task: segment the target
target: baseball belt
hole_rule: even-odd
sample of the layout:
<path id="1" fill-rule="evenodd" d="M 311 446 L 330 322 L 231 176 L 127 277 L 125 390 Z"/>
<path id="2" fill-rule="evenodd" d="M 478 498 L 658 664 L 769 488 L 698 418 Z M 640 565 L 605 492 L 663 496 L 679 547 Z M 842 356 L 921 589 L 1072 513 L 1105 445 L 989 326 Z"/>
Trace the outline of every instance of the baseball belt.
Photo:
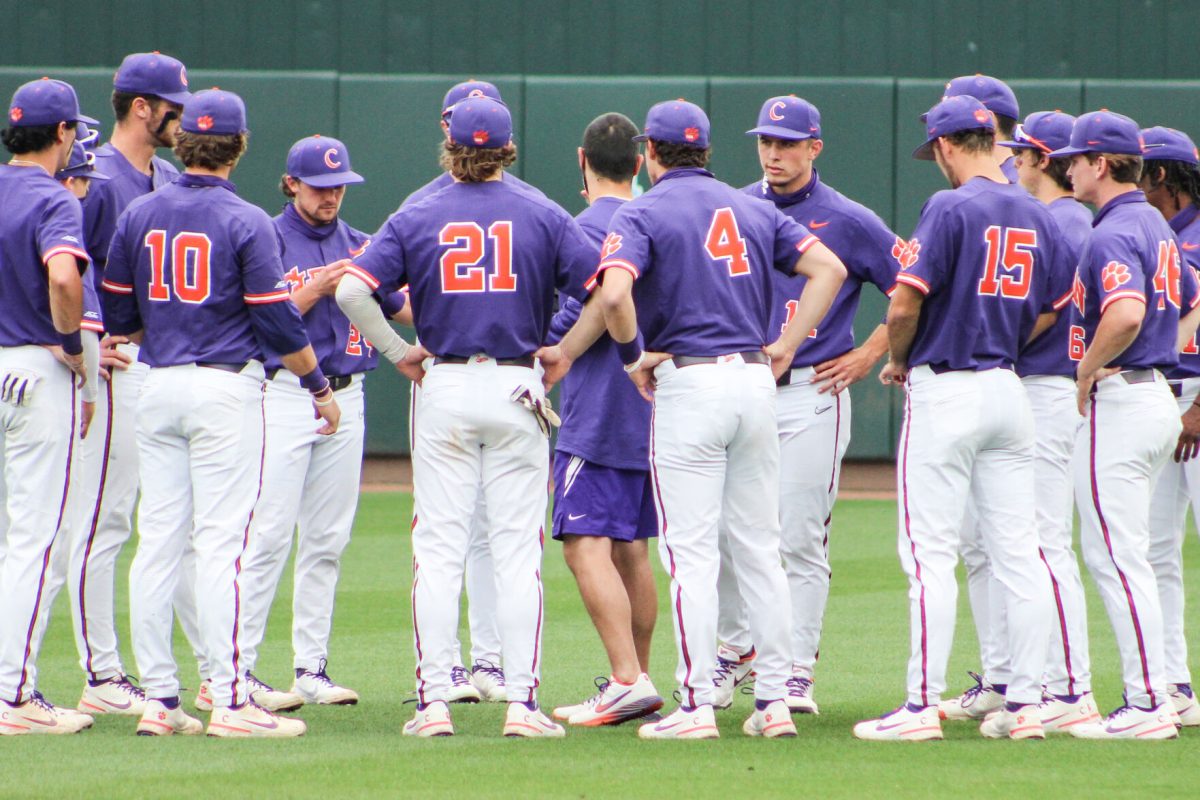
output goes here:
<path id="1" fill-rule="evenodd" d="M 330 388 L 335 392 L 346 388 L 352 383 L 353 375 L 340 376 L 336 375 L 327 375 L 326 377 L 330 384 Z M 284 370 L 277 368 L 266 371 L 267 380 L 274 380 L 277 375 Z"/>
<path id="2" fill-rule="evenodd" d="M 724 356 L 676 356 L 671 359 L 677 368 L 682 368 L 699 365 L 723 363 L 730 359 L 730 355 L 722 355 Z M 743 362 L 749 364 L 770 365 L 770 359 L 766 354 L 760 351 L 749 351 L 732 354 L 739 356 Z"/>
<path id="3" fill-rule="evenodd" d="M 502 358 L 492 359 L 498 366 L 513 366 L 529 368 L 533 368 L 535 361 L 534 356 L 530 355 L 516 358 Z M 447 355 L 434 357 L 434 365 L 445 364 L 451 364 L 460 365 L 474 363 L 477 357 L 473 356 L 464 356 Z"/>

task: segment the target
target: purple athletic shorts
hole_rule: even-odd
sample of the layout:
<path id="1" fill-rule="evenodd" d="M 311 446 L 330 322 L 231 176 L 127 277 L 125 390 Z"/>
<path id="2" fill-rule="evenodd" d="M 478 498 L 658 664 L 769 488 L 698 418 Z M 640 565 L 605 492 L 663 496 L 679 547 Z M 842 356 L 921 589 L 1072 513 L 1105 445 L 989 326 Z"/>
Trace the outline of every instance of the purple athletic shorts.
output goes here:
<path id="1" fill-rule="evenodd" d="M 555 480 L 552 537 L 560 541 L 564 534 L 608 537 L 619 542 L 657 537 L 658 525 L 649 470 L 620 469 L 599 465 L 562 451 L 556 451 L 554 458 L 554 476 Z"/>

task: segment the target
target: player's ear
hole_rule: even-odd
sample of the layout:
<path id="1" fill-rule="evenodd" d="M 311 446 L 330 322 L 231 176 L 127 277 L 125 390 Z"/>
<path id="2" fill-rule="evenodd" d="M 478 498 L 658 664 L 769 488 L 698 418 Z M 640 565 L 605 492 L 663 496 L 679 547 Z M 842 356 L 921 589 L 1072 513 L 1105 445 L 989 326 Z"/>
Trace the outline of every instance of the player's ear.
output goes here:
<path id="1" fill-rule="evenodd" d="M 586 157 L 584 151 L 582 147 L 577 147 L 577 155 L 579 166 L 581 171 L 586 169 L 587 165 Z"/>
<path id="2" fill-rule="evenodd" d="M 814 160 L 819 156 L 823 149 L 823 140 L 819 138 L 809 139 L 810 143 L 810 150 L 812 159 Z"/>
<path id="3" fill-rule="evenodd" d="M 645 161 L 644 156 L 639 153 L 636 159 L 634 173 L 633 171 L 634 178 L 640 173 Z"/>

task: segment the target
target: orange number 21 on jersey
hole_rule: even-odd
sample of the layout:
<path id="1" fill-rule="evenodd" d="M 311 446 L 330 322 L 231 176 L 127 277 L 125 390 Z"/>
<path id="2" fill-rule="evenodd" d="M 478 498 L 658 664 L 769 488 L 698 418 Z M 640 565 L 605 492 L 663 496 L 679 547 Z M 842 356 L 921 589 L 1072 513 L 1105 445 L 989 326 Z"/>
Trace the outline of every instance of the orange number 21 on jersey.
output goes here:
<path id="1" fill-rule="evenodd" d="M 440 261 L 442 292 L 449 293 L 513 292 L 516 288 L 517 276 L 513 273 L 512 256 L 512 221 L 495 221 L 488 227 L 487 234 L 493 241 L 494 268 L 491 274 L 486 276 L 487 268 L 480 263 L 485 253 L 484 229 L 475 222 L 459 222 L 446 224 L 439 233 L 439 244 L 450 248 L 443 252 Z"/>

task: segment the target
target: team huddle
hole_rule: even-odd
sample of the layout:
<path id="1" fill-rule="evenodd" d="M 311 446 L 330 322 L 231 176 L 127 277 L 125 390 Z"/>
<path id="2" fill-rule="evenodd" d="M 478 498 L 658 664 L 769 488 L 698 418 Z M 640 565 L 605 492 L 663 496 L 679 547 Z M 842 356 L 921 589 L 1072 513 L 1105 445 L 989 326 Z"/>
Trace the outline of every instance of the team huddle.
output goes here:
<path id="1" fill-rule="evenodd" d="M 795 95 L 767 98 L 752 129 L 764 177 L 738 190 L 711 175 L 709 118 L 684 99 L 653 105 L 641 131 L 624 115 L 606 112 L 588 124 L 577 152 L 587 209 L 576 218 L 508 170 L 517 159 L 512 116 L 494 85 L 473 79 L 450 88 L 441 106 L 442 174 L 409 196 L 370 237 L 338 217 L 347 186 L 362 182 L 341 140 L 309 135 L 286 153 L 283 212 L 274 218 L 238 197 L 230 178 L 248 142 L 247 110 L 238 95 L 217 89 L 190 93 L 183 63 L 156 52 L 128 55 L 113 79 L 114 134 L 104 145 L 68 83 L 42 78 L 15 91 L 2 139 L 12 158 L 0 168 L 0 492 L 0 734 L 81 732 L 101 713 L 136 716 L 138 735 L 302 736 L 306 723 L 281 712 L 360 699 L 327 674 L 336 582 L 356 510 L 364 437 L 363 377 L 383 356 L 412 381 L 414 712 L 404 735 L 453 736 L 453 703 L 505 701 L 504 736 L 563 737 L 567 728 L 639 722 L 642 739 L 717 738 L 716 714 L 751 680 L 755 708 L 742 727 L 747 736 L 795 737 L 795 714 L 818 714 L 814 680 L 830 578 L 828 541 L 851 418 L 849 386 L 874 372 L 906 394 L 897 465 L 900 563 L 909 579 L 912 643 L 904 704 L 853 729 L 863 740 L 939 740 L 944 720 L 978 720 L 986 738 L 1173 738 L 1200 715 L 1190 684 L 1183 627 L 1182 543 L 1200 446 L 1200 280 L 1189 255 L 1200 248 L 1200 156 L 1188 135 L 1109 112 L 1020 114 L 1010 87 L 987 75 L 956 78 L 922 119 L 928 140 L 912 155 L 935 162 L 952 188 L 930 197 L 911 238 L 897 237 L 878 216 L 821 181 L 814 164 L 824 148 L 819 109 Z M 543 617 L 542 563 L 550 476 L 554 476 L 551 525 L 611 664 L 593 697 L 545 713 L 539 705 Z M 1084 590 L 1072 542 L 1073 508 L 1080 510 L 1082 551 L 1117 635 L 1125 687 L 1124 704 L 1102 717 L 1091 691 Z M 76 710 L 52 704 L 37 691 L 37 657 L 53 600 L 65 583 L 85 686 Z M 292 633 L 294 684 L 277 690 L 253 672 L 293 535 L 296 543 Z M 669 575 L 679 706 L 668 714 L 648 671 L 658 600 L 648 550 L 652 538 Z M 981 672 L 961 697 L 945 698 L 961 554 L 979 636 Z M 136 504 L 138 539 L 129 578 L 136 685 L 121 664 L 114 615 L 115 562 L 132 532 Z M 203 680 L 191 704 L 211 714 L 207 726 L 184 709 L 171 632 L 178 619 Z M 856 346 L 852 325 L 864 283 L 891 298 L 886 319 Z M 463 582 L 469 603 L 469 659 L 457 634 Z M 405 342 L 390 322 L 413 325 L 419 341 Z M 561 419 L 546 396 L 561 381 Z M 155 151 L 172 147 L 183 173 Z M 652 188 L 635 191 L 644 168 Z"/>

